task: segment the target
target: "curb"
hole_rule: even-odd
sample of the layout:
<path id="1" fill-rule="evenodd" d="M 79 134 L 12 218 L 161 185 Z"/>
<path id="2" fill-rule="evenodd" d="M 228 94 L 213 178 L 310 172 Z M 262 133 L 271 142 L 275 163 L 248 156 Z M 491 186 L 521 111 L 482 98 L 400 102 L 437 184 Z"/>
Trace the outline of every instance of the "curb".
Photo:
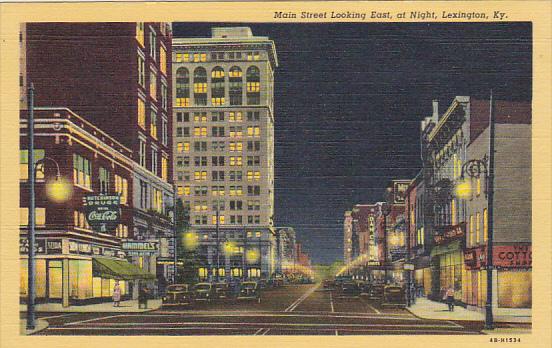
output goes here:
<path id="1" fill-rule="evenodd" d="M 49 323 L 47 320 L 41 319 L 36 319 L 37 323 L 40 322 L 38 321 L 46 323 L 46 324 L 43 328 L 37 329 L 35 327 L 34 331 L 33 331 L 29 333 L 26 332 L 26 328 L 23 335 L 27 336 L 31 336 L 41 332 L 45 330 L 49 327 Z"/>

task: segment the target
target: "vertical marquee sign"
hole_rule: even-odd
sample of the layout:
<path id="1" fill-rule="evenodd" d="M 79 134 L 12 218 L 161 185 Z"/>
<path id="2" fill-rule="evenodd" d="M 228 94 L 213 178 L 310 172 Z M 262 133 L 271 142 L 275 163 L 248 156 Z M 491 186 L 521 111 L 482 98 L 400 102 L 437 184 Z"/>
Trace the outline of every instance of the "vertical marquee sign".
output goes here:
<path id="1" fill-rule="evenodd" d="M 88 223 L 94 231 L 103 233 L 115 230 L 119 223 L 121 214 L 120 209 L 120 195 L 117 194 L 113 195 L 87 195 L 83 197 L 83 204 L 86 210 L 86 218 Z"/>

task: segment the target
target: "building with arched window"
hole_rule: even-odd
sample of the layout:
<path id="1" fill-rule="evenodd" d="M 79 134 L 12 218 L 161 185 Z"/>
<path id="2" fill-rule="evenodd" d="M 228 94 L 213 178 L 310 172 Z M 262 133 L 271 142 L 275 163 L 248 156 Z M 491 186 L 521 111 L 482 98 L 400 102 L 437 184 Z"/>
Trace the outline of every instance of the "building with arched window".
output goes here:
<path id="1" fill-rule="evenodd" d="M 174 175 L 177 191 L 185 206 L 190 209 L 190 224 L 199 237 L 198 250 L 202 264 L 198 272 L 198 278 L 229 277 L 267 277 L 275 271 L 277 250 L 273 225 L 274 205 L 274 126 L 273 100 L 274 71 L 278 64 L 274 43 L 267 37 L 254 36 L 249 28 L 243 27 L 213 28 L 211 38 L 174 38 L 173 43 L 173 71 L 175 91 L 174 110 L 174 152 L 175 156 Z M 190 98 L 188 71 L 193 77 L 193 98 Z"/>

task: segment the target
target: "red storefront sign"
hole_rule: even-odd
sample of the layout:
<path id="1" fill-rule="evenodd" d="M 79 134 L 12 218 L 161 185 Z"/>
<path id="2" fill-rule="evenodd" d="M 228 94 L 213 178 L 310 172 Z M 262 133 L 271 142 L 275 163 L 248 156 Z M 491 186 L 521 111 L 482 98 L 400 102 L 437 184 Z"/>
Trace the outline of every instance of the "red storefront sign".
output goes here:
<path id="1" fill-rule="evenodd" d="M 524 268 L 532 266 L 532 252 L 531 245 L 512 245 L 510 246 L 493 246 L 493 266 L 499 267 L 510 268 Z"/>
<path id="2" fill-rule="evenodd" d="M 446 226 L 442 228 L 442 232 L 434 236 L 434 240 L 436 244 L 444 244 L 453 240 L 462 238 L 465 234 L 465 229 L 466 223 L 459 223 L 461 224 Z"/>
<path id="3" fill-rule="evenodd" d="M 532 266 L 532 252 L 531 245 L 510 245 L 506 246 L 502 245 L 498 246 L 494 245 L 493 248 L 493 266 L 500 268 L 528 268 Z M 464 250 L 464 261 L 467 269 L 479 269 L 487 266 L 487 254 L 485 246 L 481 247 L 468 249 Z"/>

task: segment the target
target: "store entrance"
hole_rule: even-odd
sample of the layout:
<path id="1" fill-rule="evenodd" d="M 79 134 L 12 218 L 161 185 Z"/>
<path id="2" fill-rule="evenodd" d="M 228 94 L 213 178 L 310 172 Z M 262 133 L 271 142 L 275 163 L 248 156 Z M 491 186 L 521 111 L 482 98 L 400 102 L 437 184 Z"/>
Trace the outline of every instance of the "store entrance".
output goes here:
<path id="1" fill-rule="evenodd" d="M 46 270 L 47 268 L 47 277 L 46 296 L 46 300 L 61 300 L 63 290 L 62 286 L 63 278 L 63 265 L 61 260 L 48 260 Z"/>

